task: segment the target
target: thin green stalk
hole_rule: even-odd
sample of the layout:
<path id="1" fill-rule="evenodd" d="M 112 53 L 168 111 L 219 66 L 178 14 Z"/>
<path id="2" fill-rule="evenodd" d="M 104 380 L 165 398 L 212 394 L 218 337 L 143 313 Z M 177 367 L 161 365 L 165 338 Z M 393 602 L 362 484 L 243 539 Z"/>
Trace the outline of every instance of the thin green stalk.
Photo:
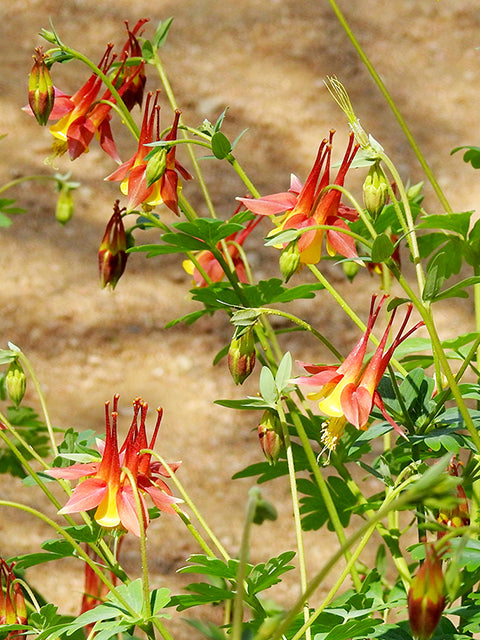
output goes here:
<path id="1" fill-rule="evenodd" d="M 173 504 L 173 508 L 187 528 L 189 532 L 199 545 L 208 557 L 216 558 L 216 555 L 213 551 L 205 541 L 200 534 L 193 524 L 191 520 L 188 515 L 184 512 L 177 506 Z"/>
<path id="2" fill-rule="evenodd" d="M 152 450 L 147 449 L 141 451 L 150 454 L 158 460 L 162 464 L 169 474 L 169 476 L 181 495 L 183 499 L 197 519 L 200 524 L 222 556 L 226 561 L 230 560 L 230 556 L 211 529 L 206 521 L 184 488 L 182 484 L 167 463 L 159 454 Z"/>
<path id="3" fill-rule="evenodd" d="M 13 180 L 6 183 L 0 187 L 0 194 L 13 187 L 24 182 L 29 181 L 43 180 L 59 182 L 59 179 L 54 176 L 48 175 L 32 175 L 30 176 L 26 176 L 19 178 Z"/>
<path id="4" fill-rule="evenodd" d="M 54 454 L 56 457 L 58 454 L 58 449 L 55 440 L 53 429 L 47 408 L 45 399 L 40 384 L 33 368 L 29 360 L 21 350 L 21 349 L 12 343 L 8 343 L 9 349 L 17 354 L 18 358 L 22 361 L 30 375 L 33 383 L 41 406 L 50 440 L 51 447 Z"/>
<path id="5" fill-rule="evenodd" d="M 452 213 L 452 210 L 447 199 L 439 185 L 431 169 L 406 123 L 384 83 L 366 54 L 353 32 L 335 0 L 328 0 L 338 20 L 368 71 L 371 75 L 397 120 L 408 141 L 433 188 L 438 198 L 447 213 Z"/>
<path id="6" fill-rule="evenodd" d="M 318 488 L 324 501 L 329 516 L 329 520 L 333 527 L 341 546 L 345 543 L 346 539 L 344 528 L 340 521 L 336 507 L 327 484 L 318 465 L 316 456 L 313 451 L 309 440 L 302 423 L 297 413 L 293 410 L 291 414 L 296 430 L 300 439 Z M 361 591 L 361 581 L 353 563 L 350 570 L 353 584 L 357 591 Z M 350 549 L 345 552 L 345 559 L 348 565 L 351 558 Z"/>
<path id="7" fill-rule="evenodd" d="M 280 399 L 276 404 L 276 409 L 278 413 L 281 425 L 286 455 L 294 520 L 300 578 L 300 583 L 302 592 L 306 592 L 308 584 L 307 580 L 306 563 L 303 536 L 299 506 L 299 500 L 297 488 L 296 475 L 292 448 L 288 428 L 284 411 Z M 303 608 L 305 622 L 308 618 L 309 614 L 309 609 L 307 600 L 305 600 Z M 311 639 L 311 631 L 307 628 L 306 640 Z"/>
<path id="8" fill-rule="evenodd" d="M 216 212 L 200 166 L 191 144 L 188 144 L 188 152 L 196 175 L 208 210 L 211 217 L 216 218 Z M 173 111 L 178 110 L 178 105 L 172 88 L 162 62 L 158 54 L 158 50 L 156 50 L 150 62 L 156 69 L 164 88 L 171 107 Z M 182 128 L 182 120 L 180 117 L 180 128 L 184 137 L 188 136 L 187 131 Z"/>
<path id="9" fill-rule="evenodd" d="M 245 185 L 249 191 L 255 198 L 259 198 L 260 194 L 243 169 L 235 157 L 231 155 L 227 158 L 230 163 Z"/>

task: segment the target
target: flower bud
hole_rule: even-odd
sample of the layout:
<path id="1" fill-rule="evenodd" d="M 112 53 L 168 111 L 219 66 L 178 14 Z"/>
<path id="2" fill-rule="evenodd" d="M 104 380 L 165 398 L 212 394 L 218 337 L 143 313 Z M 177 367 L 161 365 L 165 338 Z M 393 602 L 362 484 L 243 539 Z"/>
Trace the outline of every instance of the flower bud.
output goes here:
<path id="1" fill-rule="evenodd" d="M 298 269 L 300 265 L 300 252 L 298 248 L 298 241 L 294 240 L 288 244 L 286 248 L 282 252 L 280 256 L 279 262 L 280 270 L 286 283 Z"/>
<path id="2" fill-rule="evenodd" d="M 29 85 L 28 94 L 30 107 L 38 123 L 43 126 L 47 124 L 49 117 L 54 105 L 55 97 L 55 93 L 49 70 L 45 62 L 45 56 L 40 48 L 35 49 L 34 63 L 29 76 Z"/>
<path id="3" fill-rule="evenodd" d="M 107 225 L 103 239 L 99 249 L 98 257 L 101 286 L 103 288 L 109 284 L 113 290 L 124 271 L 128 256 L 126 252 L 127 246 L 126 234 L 121 213 L 124 209 L 120 210 L 118 199 L 114 205 L 114 212 Z"/>
<path id="4" fill-rule="evenodd" d="M 375 219 L 379 215 L 388 200 L 388 182 L 378 160 L 371 167 L 368 173 L 363 186 L 363 195 L 365 207 L 370 214 Z"/>
<path id="5" fill-rule="evenodd" d="M 249 328 L 246 332 L 242 334 L 237 338 L 233 338 L 230 345 L 227 358 L 229 370 L 236 385 L 242 384 L 252 372 L 254 368 L 256 359 L 255 350 L 255 343 L 253 329 Z"/>
<path id="6" fill-rule="evenodd" d="M 426 558 L 412 580 L 407 597 L 409 620 L 413 635 L 416 640 L 429 640 L 433 634 L 439 622 L 445 606 L 444 583 L 441 560 L 433 545 L 429 545 L 426 549 Z"/>
<path id="7" fill-rule="evenodd" d="M 70 220 L 73 215 L 74 211 L 74 202 L 73 198 L 72 189 L 66 185 L 62 185 L 59 192 L 56 205 L 56 217 L 57 221 L 64 225 Z"/>
<path id="8" fill-rule="evenodd" d="M 2 558 L 0 561 L 0 624 L 27 624 L 27 611 L 24 596 L 13 571 L 14 563 L 9 564 Z"/>
<path id="9" fill-rule="evenodd" d="M 441 525 L 447 527 L 457 527 L 468 526 L 470 522 L 468 501 L 464 490 L 460 483 L 456 488 L 456 493 L 457 503 L 451 508 L 441 508 L 437 517 L 437 522 Z M 450 476 L 458 477 L 461 463 L 456 462 L 453 457 L 448 468 L 448 472 Z M 445 530 L 437 531 L 437 540 L 447 534 Z"/>
<path id="10" fill-rule="evenodd" d="M 352 260 L 353 261 L 347 261 L 342 263 L 342 265 L 345 275 L 350 282 L 354 282 L 353 281 L 358 272 L 360 267 L 358 263 Z"/>
<path id="11" fill-rule="evenodd" d="M 149 187 L 163 176 L 165 172 L 166 166 L 166 156 L 167 154 L 165 149 L 161 148 L 154 152 L 149 158 L 147 162 L 145 177 L 146 177 L 147 187 Z"/>
<path id="12" fill-rule="evenodd" d="M 270 410 L 266 410 L 262 416 L 261 420 L 258 426 L 258 434 L 261 447 L 268 462 L 272 465 L 276 463 L 283 446 L 283 440 L 281 434 L 281 426 L 278 416 Z"/>
<path id="13" fill-rule="evenodd" d="M 20 363 L 15 359 L 10 365 L 7 371 L 5 382 L 7 392 L 10 399 L 16 407 L 18 407 L 24 396 L 26 388 L 26 376 Z"/>

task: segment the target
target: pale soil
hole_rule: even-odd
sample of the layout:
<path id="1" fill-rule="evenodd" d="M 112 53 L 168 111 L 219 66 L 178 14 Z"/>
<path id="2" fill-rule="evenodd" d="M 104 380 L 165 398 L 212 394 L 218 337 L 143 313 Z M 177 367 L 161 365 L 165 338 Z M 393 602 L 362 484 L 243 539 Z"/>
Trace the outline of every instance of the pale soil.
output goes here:
<path id="1" fill-rule="evenodd" d="M 11 193 L 28 212 L 1 233 L 1 348 L 11 341 L 27 352 L 41 381 L 54 425 L 103 430 L 103 403 L 120 392 L 123 428 L 128 425 L 131 400 L 140 394 L 152 407 L 164 406 L 165 417 L 158 449 L 168 460 L 182 459 L 181 478 L 232 555 L 238 548 L 246 493 L 252 482 L 227 482 L 234 472 L 262 458 L 253 431 L 255 418 L 212 405 L 216 398 L 241 397 L 246 389 L 236 389 L 221 364 L 213 369 L 212 358 L 228 339 L 232 330 L 223 319 L 205 320 L 190 328 L 180 325 L 165 331 L 166 322 L 196 308 L 188 298 L 189 279 L 174 256 L 148 261 L 138 254 L 131 258 L 126 273 L 114 293 L 98 289 L 96 253 L 114 199 L 118 197 L 117 185 L 102 180 L 114 167 L 94 143 L 90 153 L 73 164 L 62 158 L 57 168 L 83 183 L 76 195 L 76 214 L 64 229 L 54 221 L 52 188 L 37 183 L 26 184 Z M 335 74 L 348 86 L 358 117 L 396 162 L 403 176 L 417 183 L 422 174 L 395 120 L 334 17 L 327 2 L 300 0 L 241 1 L 193 0 L 178 2 L 75 0 L 4 0 L 0 5 L 2 73 L 0 77 L 0 134 L 9 134 L 0 144 L 0 183 L 23 175 L 50 172 L 42 162 L 49 152 L 50 136 L 19 110 L 26 101 L 26 82 L 34 46 L 40 45 L 39 29 L 48 27 L 50 17 L 63 40 L 98 60 L 108 39 L 123 43 L 123 20 L 176 18 L 163 57 L 186 121 L 196 125 L 206 118 L 213 120 L 229 105 L 225 131 L 233 138 L 245 128 L 250 129 L 237 149 L 238 158 L 263 194 L 286 189 L 291 171 L 304 178 L 312 163 L 318 143 L 331 127 L 338 130 L 335 147 L 339 157 L 348 132 L 342 115 L 321 84 L 325 75 Z M 357 36 L 392 93 L 453 206 L 458 211 L 475 209 L 480 193 L 478 175 L 449 150 L 463 144 L 478 144 L 479 29 L 480 9 L 476 0 L 344 0 L 341 4 Z M 173 573 L 196 548 L 175 518 L 166 516 L 152 524 L 149 537 L 153 586 L 179 584 Z M 264 490 L 279 510 L 280 520 L 256 530 L 252 559 L 256 562 L 294 546 L 288 490 L 282 481 Z M 68 612 L 77 612 L 83 581 L 76 562 L 44 566 L 30 577 Z M 324 292 L 314 301 L 301 302 L 296 310 L 345 350 L 359 335 Z M 51 533 L 29 516 L 4 510 L 1 518 L 2 556 L 36 548 Z M 219 213 L 229 216 L 244 188 L 227 167 L 205 162 L 205 169 Z M 471 300 L 438 309 L 442 335 L 456 335 L 473 327 Z M 328 272 L 364 316 L 368 298 L 377 283 L 364 274 L 352 286 L 344 282 L 340 270 L 327 266 Z M 307 535 L 307 550 L 314 567 L 334 548 L 332 533 Z M 257 274 L 268 276 L 278 273 L 274 257 L 262 249 L 260 239 L 249 244 Z M 56 83 L 67 92 L 77 89 L 88 75 L 82 67 L 55 68 Z M 44 504 L 36 492 L 4 478 L 1 495 L 36 505 Z M 298 338 L 283 345 L 295 356 L 313 361 L 322 358 L 316 344 Z M 125 545 L 124 557 L 127 569 L 138 574 L 138 551 L 134 540 Z M 430 212 L 441 211 L 428 186 L 425 205 Z M 121 138 L 118 143 L 123 157 L 131 155 L 131 140 Z M 195 184 L 185 190 L 192 203 L 200 202 Z M 296 587 L 284 586 L 277 596 L 285 601 Z M 39 407 L 31 385 L 26 400 Z M 246 392 L 256 393 L 256 381 L 250 382 Z M 152 69 L 148 87 L 157 86 Z"/>

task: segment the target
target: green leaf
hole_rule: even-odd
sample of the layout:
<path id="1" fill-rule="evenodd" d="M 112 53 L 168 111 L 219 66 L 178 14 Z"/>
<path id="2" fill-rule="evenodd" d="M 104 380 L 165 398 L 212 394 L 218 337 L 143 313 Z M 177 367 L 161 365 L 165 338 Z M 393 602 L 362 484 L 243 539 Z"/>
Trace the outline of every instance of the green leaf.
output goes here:
<path id="1" fill-rule="evenodd" d="M 302 519 L 302 529 L 306 531 L 311 530 L 319 530 L 326 522 L 329 530 L 333 530 L 333 526 L 329 519 L 328 511 L 320 491 L 317 485 L 312 479 L 300 478 L 297 482 L 298 491 L 303 495 L 300 500 Z M 348 526 L 353 508 L 356 504 L 357 500 L 343 479 L 336 476 L 330 476 L 327 481 L 333 500 L 337 508 L 341 524 L 345 527 Z"/>
<path id="2" fill-rule="evenodd" d="M 123 584 L 110 591 L 107 597 L 107 601 L 110 602 L 116 606 L 121 606 L 123 611 L 123 605 L 118 605 L 119 601 L 117 595 L 127 602 L 134 611 L 137 612 L 139 617 L 142 617 L 143 603 L 143 590 L 141 577 L 128 584 Z"/>
<path id="3" fill-rule="evenodd" d="M 226 158 L 232 151 L 232 147 L 227 137 L 220 131 L 216 131 L 212 137 L 211 141 L 212 151 L 216 158 L 221 160 Z"/>
<path id="4" fill-rule="evenodd" d="M 382 621 L 378 619 L 352 619 L 344 622 L 340 625 L 335 626 L 326 636 L 324 640 L 353 640 L 357 638 L 363 638 L 368 637 L 374 630 L 376 626 L 382 624 Z"/>
<path id="5" fill-rule="evenodd" d="M 259 386 L 261 395 L 263 398 L 270 406 L 275 407 L 278 396 L 278 394 L 274 376 L 269 367 L 263 366 L 260 375 Z"/>
<path id="6" fill-rule="evenodd" d="M 385 234 L 379 234 L 375 239 L 372 246 L 371 253 L 371 258 L 372 262 L 377 263 L 381 263 L 391 257 L 395 250 L 395 246 L 389 236 Z"/>
<path id="7" fill-rule="evenodd" d="M 287 551 L 274 558 L 270 559 L 268 562 L 255 565 L 247 577 L 247 587 L 249 595 L 253 595 L 265 590 L 281 581 L 280 575 L 295 568 L 293 565 L 287 564 L 292 560 L 295 555 L 295 551 Z"/>
<path id="8" fill-rule="evenodd" d="M 279 365 L 275 378 L 275 384 L 278 392 L 280 395 L 288 384 L 291 378 L 292 374 L 292 357 L 290 353 L 286 352 L 283 357 Z"/>
<path id="9" fill-rule="evenodd" d="M 435 295 L 431 300 L 433 302 L 453 297 L 458 297 L 465 298 L 469 295 L 465 288 L 470 287 L 476 284 L 480 283 L 480 276 L 473 276 L 462 280 L 451 287 L 440 292 Z"/>
<path id="10" fill-rule="evenodd" d="M 144 61 L 148 62 L 154 58 L 154 49 L 152 44 L 153 43 L 148 40 L 146 40 L 142 45 L 142 57 L 146 60 Z"/>
<path id="11" fill-rule="evenodd" d="M 470 221 L 473 211 L 464 212 L 447 214 L 438 214 L 424 215 L 418 225 L 418 229 L 430 229 L 454 232 L 466 240 L 470 225 Z"/>
<path id="12" fill-rule="evenodd" d="M 152 41 L 154 45 L 157 49 L 163 47 L 165 43 L 172 23 L 174 18 L 171 17 L 163 21 L 160 21 L 158 25 L 154 36 Z"/>
<path id="13" fill-rule="evenodd" d="M 170 602 L 170 590 L 164 587 L 162 588 L 158 588 L 153 590 L 151 594 L 150 601 L 150 607 L 153 615 L 158 616 L 161 609 L 165 608 Z"/>
<path id="14" fill-rule="evenodd" d="M 472 167 L 476 169 L 480 169 L 480 147 L 468 145 L 464 146 L 458 147 L 451 151 L 451 156 L 455 153 L 460 150 L 467 149 L 467 150 L 463 155 L 463 161 L 466 163 L 471 163 Z"/>
<path id="15" fill-rule="evenodd" d="M 425 301 L 431 301 L 438 294 L 443 283 L 446 277 L 445 274 L 445 258 L 444 254 L 437 253 L 428 264 L 426 278 L 422 298 Z"/>

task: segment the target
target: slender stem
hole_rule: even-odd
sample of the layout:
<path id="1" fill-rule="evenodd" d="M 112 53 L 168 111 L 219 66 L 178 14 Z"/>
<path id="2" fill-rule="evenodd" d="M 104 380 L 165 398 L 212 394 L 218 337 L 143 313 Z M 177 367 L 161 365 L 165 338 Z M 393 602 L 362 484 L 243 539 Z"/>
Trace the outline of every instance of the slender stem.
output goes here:
<path id="1" fill-rule="evenodd" d="M 41 389 L 38 379 L 30 362 L 23 352 L 16 345 L 9 343 L 9 348 L 18 355 L 19 358 L 25 366 L 29 373 L 32 379 L 38 398 L 40 402 L 52 449 L 55 456 L 58 456 L 58 449 L 55 440 L 53 429 L 47 408 L 45 398 Z"/>
<path id="2" fill-rule="evenodd" d="M 300 581 L 302 592 L 306 592 L 308 583 L 307 580 L 306 563 L 303 536 L 299 506 L 299 502 L 296 479 L 296 474 L 292 449 L 291 442 L 285 415 L 280 399 L 276 404 L 276 409 L 279 415 L 286 454 L 287 461 L 293 512 L 297 547 L 297 552 L 299 565 Z M 308 619 L 309 613 L 308 603 L 305 599 L 304 606 L 304 617 L 305 621 Z M 311 632 L 308 628 L 306 636 L 306 640 L 311 639 Z"/>
<path id="3" fill-rule="evenodd" d="M 260 194 L 254 185 L 248 177 L 246 173 L 236 159 L 236 158 L 231 155 L 227 158 L 230 163 L 245 185 L 249 191 L 255 198 L 259 198 Z"/>
<path id="4" fill-rule="evenodd" d="M 38 180 L 40 181 L 44 180 L 51 181 L 60 182 L 58 178 L 54 176 L 48 175 L 31 175 L 15 179 L 4 184 L 0 188 L 0 194 L 13 187 L 21 183 L 28 181 L 34 181 Z"/>
<path id="5" fill-rule="evenodd" d="M 384 83 L 352 31 L 346 19 L 340 10 L 335 0 L 328 0 L 338 20 L 368 71 L 371 75 L 397 120 L 435 192 L 446 212 L 452 213 L 452 209 L 449 204 L 432 171 L 417 143 Z"/>
<path id="6" fill-rule="evenodd" d="M 162 464 L 169 474 L 169 476 L 181 495 L 183 499 L 195 516 L 213 543 L 225 560 L 229 560 L 230 556 L 211 529 L 183 486 L 165 460 L 158 454 L 152 450 L 146 450 L 143 451 L 150 454 L 154 457 Z"/>

